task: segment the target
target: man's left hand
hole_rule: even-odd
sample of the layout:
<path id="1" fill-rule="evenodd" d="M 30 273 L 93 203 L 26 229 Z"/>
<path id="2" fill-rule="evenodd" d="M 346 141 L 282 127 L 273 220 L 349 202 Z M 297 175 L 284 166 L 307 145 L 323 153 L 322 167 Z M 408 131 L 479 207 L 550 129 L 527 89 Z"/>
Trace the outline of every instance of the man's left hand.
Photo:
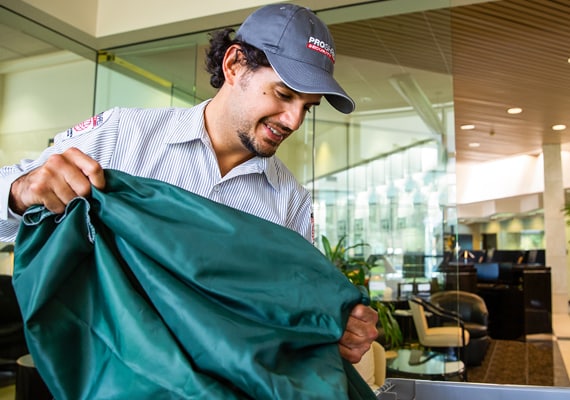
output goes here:
<path id="1" fill-rule="evenodd" d="M 339 348 L 341 356 L 348 361 L 352 363 L 358 363 L 364 354 L 370 347 L 372 342 L 377 338 L 378 334 L 376 326 L 378 319 L 378 315 L 376 311 L 370 307 L 358 303 L 353 309 L 348 319 L 346 329 L 339 342 Z"/>

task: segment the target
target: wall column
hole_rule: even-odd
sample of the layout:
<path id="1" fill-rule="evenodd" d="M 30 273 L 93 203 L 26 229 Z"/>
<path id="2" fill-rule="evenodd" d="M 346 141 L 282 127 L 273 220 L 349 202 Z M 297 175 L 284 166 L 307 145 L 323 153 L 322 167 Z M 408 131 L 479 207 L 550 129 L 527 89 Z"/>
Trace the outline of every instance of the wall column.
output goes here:
<path id="1" fill-rule="evenodd" d="M 552 305 L 553 313 L 566 313 L 568 309 L 568 276 L 566 256 L 566 247 L 567 243 L 565 219 L 562 210 L 565 202 L 561 156 L 561 148 L 559 144 L 544 144 L 543 149 L 544 175 L 544 190 L 543 199 L 546 252 L 546 265 L 551 267 L 552 281 Z"/>

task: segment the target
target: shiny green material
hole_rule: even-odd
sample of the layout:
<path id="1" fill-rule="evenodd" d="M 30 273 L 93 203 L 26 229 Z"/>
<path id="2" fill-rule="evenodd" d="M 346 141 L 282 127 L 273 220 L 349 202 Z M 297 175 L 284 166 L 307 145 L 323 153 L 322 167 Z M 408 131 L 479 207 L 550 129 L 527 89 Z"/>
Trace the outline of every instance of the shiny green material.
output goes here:
<path id="1" fill-rule="evenodd" d="M 162 182 L 131 176 L 118 171 L 106 170 L 107 184 L 105 193 L 94 189 L 92 199 L 78 198 L 71 202 L 64 215 L 54 215 L 39 206 L 27 211 L 16 242 L 14 284 L 25 322 L 28 346 L 40 373 L 56 400 L 105 399 L 374 399 L 373 394 L 353 368 L 340 358 L 337 342 L 341 336 L 350 311 L 361 299 L 361 294 L 320 252 L 297 233 L 259 218 L 213 202 Z"/>

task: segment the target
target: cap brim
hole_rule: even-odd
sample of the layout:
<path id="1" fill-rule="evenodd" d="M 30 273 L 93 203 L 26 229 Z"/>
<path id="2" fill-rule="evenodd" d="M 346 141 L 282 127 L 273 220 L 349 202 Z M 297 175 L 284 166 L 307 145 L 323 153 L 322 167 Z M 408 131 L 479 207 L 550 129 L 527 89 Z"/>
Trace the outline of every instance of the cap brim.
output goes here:
<path id="1" fill-rule="evenodd" d="M 301 93 L 316 94 L 322 94 L 333 107 L 339 111 L 346 114 L 353 112 L 355 108 L 355 104 L 351 97 L 347 94 L 335 80 L 330 73 L 312 65 L 289 59 L 270 52 L 265 52 L 268 60 L 277 74 L 286 85 L 292 89 Z"/>

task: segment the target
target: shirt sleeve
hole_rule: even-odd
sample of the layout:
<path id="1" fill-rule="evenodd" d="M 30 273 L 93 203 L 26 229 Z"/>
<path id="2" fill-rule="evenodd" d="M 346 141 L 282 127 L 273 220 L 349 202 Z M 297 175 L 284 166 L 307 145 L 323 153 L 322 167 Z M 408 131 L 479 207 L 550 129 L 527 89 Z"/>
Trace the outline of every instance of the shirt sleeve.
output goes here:
<path id="1" fill-rule="evenodd" d="M 14 242 L 18 229 L 21 217 L 9 210 L 8 203 L 10 187 L 12 183 L 21 174 L 12 174 L 12 175 L 0 177 L 0 241 L 7 242 Z"/>
<path id="2" fill-rule="evenodd" d="M 92 117 L 54 136 L 54 144 L 43 151 L 36 160 L 22 160 L 20 163 L 0 168 L 0 242 L 13 242 L 16 237 L 20 223 L 20 216 L 9 210 L 9 196 L 12 183 L 18 178 L 43 165 L 52 154 L 59 154 L 72 147 L 76 147 L 100 163 L 104 168 L 110 159 L 116 142 L 120 112 L 120 108 L 114 108 Z"/>

